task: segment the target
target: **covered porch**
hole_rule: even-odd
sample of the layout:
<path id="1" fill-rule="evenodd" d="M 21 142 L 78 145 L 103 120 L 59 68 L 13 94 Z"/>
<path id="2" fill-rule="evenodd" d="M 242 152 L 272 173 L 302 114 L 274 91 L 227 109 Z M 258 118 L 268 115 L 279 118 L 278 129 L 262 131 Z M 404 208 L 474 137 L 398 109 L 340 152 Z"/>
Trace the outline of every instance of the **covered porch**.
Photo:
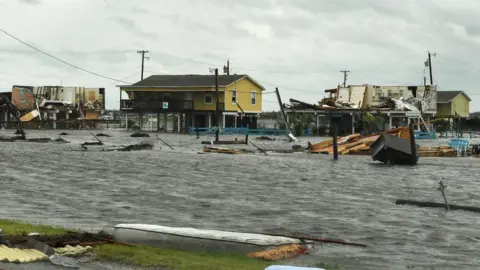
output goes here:
<path id="1" fill-rule="evenodd" d="M 226 111 L 224 112 L 219 112 L 220 116 L 219 123 L 221 128 L 229 128 L 248 127 L 252 129 L 256 129 L 258 120 L 258 113 L 246 113 L 230 112 Z M 192 126 L 190 127 L 195 128 L 197 127 L 202 128 L 210 128 L 216 125 L 215 115 L 214 111 L 197 111 L 193 113 Z"/>

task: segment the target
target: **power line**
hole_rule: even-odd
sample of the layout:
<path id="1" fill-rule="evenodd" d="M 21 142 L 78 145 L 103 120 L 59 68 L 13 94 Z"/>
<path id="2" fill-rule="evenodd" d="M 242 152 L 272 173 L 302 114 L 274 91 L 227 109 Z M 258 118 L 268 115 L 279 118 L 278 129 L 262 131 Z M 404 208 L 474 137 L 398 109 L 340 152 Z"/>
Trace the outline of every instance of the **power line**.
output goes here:
<path id="1" fill-rule="evenodd" d="M 0 28 L 0 31 L 14 39 L 27 46 L 54 59 L 72 67 L 78 69 L 96 76 L 100 77 L 114 81 L 130 84 L 132 84 L 131 83 L 121 80 L 116 79 L 93 72 L 69 63 L 46 52 L 43 51 L 29 44 L 10 34 L 4 30 Z"/>
<path id="2" fill-rule="evenodd" d="M 55 55 L 91 55 L 110 54 L 125 54 L 133 52 L 130 50 L 123 50 L 117 51 L 111 50 L 113 51 L 62 51 L 50 52 L 50 54 Z M 26 50 L 16 49 L 0 48 L 0 52 L 17 53 L 38 53 L 34 50 Z"/>

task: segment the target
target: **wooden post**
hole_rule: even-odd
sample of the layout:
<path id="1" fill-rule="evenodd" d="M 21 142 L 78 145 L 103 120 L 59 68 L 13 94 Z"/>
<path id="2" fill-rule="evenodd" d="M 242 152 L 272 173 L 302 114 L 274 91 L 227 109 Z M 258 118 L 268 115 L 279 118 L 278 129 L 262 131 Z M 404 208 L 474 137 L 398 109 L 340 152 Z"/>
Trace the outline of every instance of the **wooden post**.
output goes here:
<path id="1" fill-rule="evenodd" d="M 331 119 L 331 123 L 333 139 L 333 150 L 334 160 L 338 160 L 338 150 L 337 133 L 338 133 L 337 126 L 332 117 Z"/>
<path id="2" fill-rule="evenodd" d="M 411 164 L 413 165 L 417 165 L 416 145 L 415 139 L 415 135 L 414 130 L 413 123 L 410 123 L 409 127 L 410 143 L 412 158 Z"/>
<path id="3" fill-rule="evenodd" d="M 245 144 L 248 145 L 249 130 L 249 125 L 247 124 L 246 132 L 245 137 Z"/>
<path id="4" fill-rule="evenodd" d="M 219 101 L 220 97 L 219 94 L 218 75 L 218 68 L 216 68 L 215 71 L 215 83 L 216 99 L 215 118 L 216 122 L 216 126 L 217 128 L 215 134 L 215 141 L 218 142 L 219 140 Z M 224 92 L 224 96 L 225 98 L 225 94 Z M 225 105 L 225 102 L 224 103 Z"/>
<path id="5" fill-rule="evenodd" d="M 199 139 L 200 135 L 200 131 L 198 126 L 196 129 L 197 139 Z"/>
<path id="6" fill-rule="evenodd" d="M 445 194 L 445 190 L 446 186 L 445 187 L 442 181 L 439 182 L 440 185 L 438 189 L 441 191 L 445 204 L 447 211 L 450 211 L 450 208 Z"/>

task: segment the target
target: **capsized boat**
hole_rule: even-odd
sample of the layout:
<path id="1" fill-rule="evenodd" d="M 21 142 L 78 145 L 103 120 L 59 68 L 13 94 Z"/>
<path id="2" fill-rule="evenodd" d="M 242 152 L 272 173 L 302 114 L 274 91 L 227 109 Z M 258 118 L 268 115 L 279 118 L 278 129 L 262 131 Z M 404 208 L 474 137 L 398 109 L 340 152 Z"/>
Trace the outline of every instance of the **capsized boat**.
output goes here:
<path id="1" fill-rule="evenodd" d="M 267 235 L 263 234 L 234 232 L 214 230 L 207 230 L 192 228 L 176 227 L 142 224 L 119 224 L 114 227 L 113 236 L 116 241 L 137 244 L 149 245 L 158 247 L 171 248 L 185 250 L 203 251 L 234 252 L 248 253 L 288 245 L 312 245 L 313 242 L 288 237 Z"/>
<path id="2" fill-rule="evenodd" d="M 380 161 L 385 164 L 398 165 L 414 164 L 413 159 L 418 163 L 419 155 L 419 145 L 415 145 L 413 152 L 410 140 L 403 139 L 398 137 L 387 134 L 383 134 L 371 145 L 372 159 L 375 161 Z"/>

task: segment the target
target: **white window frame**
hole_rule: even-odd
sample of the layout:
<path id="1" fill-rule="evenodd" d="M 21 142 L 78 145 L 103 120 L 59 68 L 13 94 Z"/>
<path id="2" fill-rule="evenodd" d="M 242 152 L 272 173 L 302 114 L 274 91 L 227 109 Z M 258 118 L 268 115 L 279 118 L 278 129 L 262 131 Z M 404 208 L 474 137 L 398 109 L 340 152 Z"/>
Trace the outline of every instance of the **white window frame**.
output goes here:
<path id="1" fill-rule="evenodd" d="M 250 93 L 250 104 L 252 105 L 256 105 L 257 93 L 255 90 L 252 90 Z M 251 101 L 253 100 L 254 102 Z"/>
<path id="2" fill-rule="evenodd" d="M 210 93 L 206 93 L 204 96 L 204 104 L 213 104 L 213 95 Z M 211 100 L 211 102 L 206 102 L 206 97 L 209 96 L 210 96 Z"/>
<path id="3" fill-rule="evenodd" d="M 238 100 L 237 94 L 237 90 L 233 90 L 231 91 L 232 95 L 231 98 L 232 104 L 237 104 Z M 234 99 L 235 97 L 235 101 Z"/>

